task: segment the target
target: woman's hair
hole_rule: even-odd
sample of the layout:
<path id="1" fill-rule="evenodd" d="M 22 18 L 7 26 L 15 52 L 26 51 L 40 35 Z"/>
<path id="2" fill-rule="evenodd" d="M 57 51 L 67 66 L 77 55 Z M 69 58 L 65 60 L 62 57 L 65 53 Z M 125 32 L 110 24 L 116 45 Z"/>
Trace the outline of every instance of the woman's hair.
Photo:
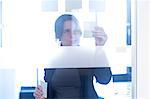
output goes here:
<path id="1" fill-rule="evenodd" d="M 76 25 L 79 25 L 79 23 L 76 17 L 72 15 L 68 14 L 64 14 L 60 16 L 59 16 L 55 22 L 55 34 L 56 40 L 57 38 L 60 42 L 62 36 L 63 30 L 63 28 L 64 22 L 70 20 L 70 21 L 74 21 Z"/>

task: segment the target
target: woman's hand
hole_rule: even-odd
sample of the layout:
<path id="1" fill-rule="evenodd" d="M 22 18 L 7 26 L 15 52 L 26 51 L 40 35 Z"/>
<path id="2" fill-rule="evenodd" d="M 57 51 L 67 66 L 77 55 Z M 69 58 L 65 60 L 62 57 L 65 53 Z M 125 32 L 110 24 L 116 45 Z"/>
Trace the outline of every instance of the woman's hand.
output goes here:
<path id="1" fill-rule="evenodd" d="M 36 99 L 46 99 L 42 96 L 43 94 L 43 88 L 39 85 L 38 85 L 35 90 L 34 94 L 33 94 L 35 98 Z"/>
<path id="2" fill-rule="evenodd" d="M 93 37 L 95 37 L 95 45 L 98 46 L 103 46 L 107 40 L 107 36 L 106 33 L 105 33 L 103 28 L 101 27 L 96 26 L 92 32 L 93 32 Z"/>

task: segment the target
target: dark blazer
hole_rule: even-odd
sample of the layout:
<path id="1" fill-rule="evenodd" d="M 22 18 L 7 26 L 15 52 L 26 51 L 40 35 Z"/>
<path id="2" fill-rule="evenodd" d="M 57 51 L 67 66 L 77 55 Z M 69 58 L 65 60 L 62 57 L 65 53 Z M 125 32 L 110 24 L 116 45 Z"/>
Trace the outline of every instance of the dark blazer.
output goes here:
<path id="1" fill-rule="evenodd" d="M 94 89 L 93 82 L 93 76 L 97 77 L 96 78 L 96 81 L 102 84 L 107 84 L 110 82 L 112 74 L 110 67 L 101 67 L 99 68 L 66 68 L 48 69 L 43 69 L 45 70 L 45 74 L 44 78 L 47 83 L 48 81 L 48 99 L 98 99 L 98 97 Z"/>

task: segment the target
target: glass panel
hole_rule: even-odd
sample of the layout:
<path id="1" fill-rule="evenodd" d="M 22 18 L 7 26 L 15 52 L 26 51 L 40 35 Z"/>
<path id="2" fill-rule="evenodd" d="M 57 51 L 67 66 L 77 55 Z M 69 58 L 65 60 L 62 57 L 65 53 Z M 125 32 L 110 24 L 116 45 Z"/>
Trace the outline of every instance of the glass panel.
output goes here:
<path id="1" fill-rule="evenodd" d="M 111 98 L 120 99 L 120 97 L 126 99 L 132 99 L 131 87 L 132 79 L 131 80 L 132 68 L 131 61 L 132 51 L 131 53 L 132 45 L 127 47 L 127 36 L 126 38 L 127 30 L 127 23 L 131 16 L 129 16 L 127 12 L 131 10 L 127 8 L 128 0 L 23 0 L 21 1 L 17 0 L 16 3 L 11 0 L 7 0 L 9 1 L 4 3 L 5 12 L 4 18 L 5 16 L 4 24 L 5 28 L 4 43 L 6 47 L 11 46 L 14 50 L 10 49 L 3 52 L 3 54 L 0 54 L 0 59 L 5 60 L 0 64 L 7 66 L 11 64 L 10 68 L 15 68 L 16 76 L 16 81 L 20 89 L 18 95 L 23 95 L 25 91 L 33 93 L 36 86 L 39 80 L 45 80 L 48 84 L 48 98 L 53 97 L 53 98 L 64 97 L 74 98 L 78 97 L 83 98 L 95 97 L 96 99 L 101 98 L 107 99 Z M 51 95 L 53 92 L 57 92 L 55 94 Z M 51 89 L 51 84 L 54 89 Z"/>

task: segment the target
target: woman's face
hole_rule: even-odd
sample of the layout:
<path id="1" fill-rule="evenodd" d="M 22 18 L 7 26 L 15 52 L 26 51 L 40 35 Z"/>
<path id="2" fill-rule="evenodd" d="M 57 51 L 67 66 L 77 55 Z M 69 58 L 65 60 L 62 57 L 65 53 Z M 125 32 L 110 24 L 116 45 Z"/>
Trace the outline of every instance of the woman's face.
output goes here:
<path id="1" fill-rule="evenodd" d="M 80 41 L 81 32 L 79 27 L 74 21 L 68 20 L 69 21 L 65 21 L 63 27 L 63 31 L 61 39 L 61 42 L 63 46 L 78 46 Z"/>

